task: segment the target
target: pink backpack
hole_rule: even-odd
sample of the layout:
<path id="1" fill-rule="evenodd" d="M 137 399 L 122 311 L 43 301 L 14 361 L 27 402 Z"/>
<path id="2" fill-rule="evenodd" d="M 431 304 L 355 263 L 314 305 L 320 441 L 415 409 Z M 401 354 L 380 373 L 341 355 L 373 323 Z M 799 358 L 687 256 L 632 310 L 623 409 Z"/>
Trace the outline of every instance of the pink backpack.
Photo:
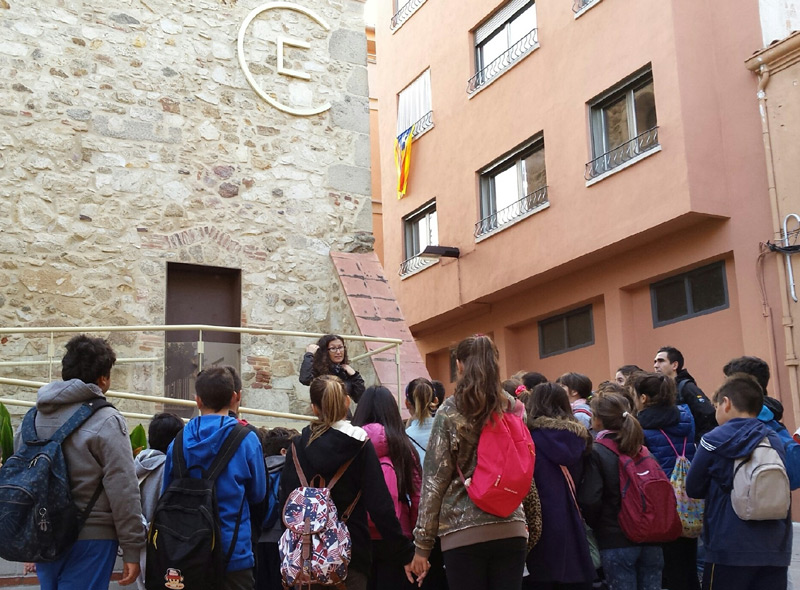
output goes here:
<path id="1" fill-rule="evenodd" d="M 594 441 L 615 453 L 619 460 L 621 506 L 618 518 L 622 531 L 629 540 L 635 543 L 653 543 L 673 541 L 681 535 L 682 527 L 677 510 L 676 497 L 671 484 L 658 462 L 644 445 L 634 458 L 621 453 L 616 442 L 606 438 L 601 438 Z"/>
<path id="2" fill-rule="evenodd" d="M 459 474 L 469 496 L 477 507 L 488 513 L 505 518 L 511 515 L 521 503 L 530 490 L 535 464 L 535 447 L 528 429 L 520 416 L 522 404 L 514 400 L 515 406 L 511 412 L 504 412 L 501 416 L 493 415 L 482 429 L 477 448 L 477 465 L 471 477 L 465 479 L 459 466 Z"/>

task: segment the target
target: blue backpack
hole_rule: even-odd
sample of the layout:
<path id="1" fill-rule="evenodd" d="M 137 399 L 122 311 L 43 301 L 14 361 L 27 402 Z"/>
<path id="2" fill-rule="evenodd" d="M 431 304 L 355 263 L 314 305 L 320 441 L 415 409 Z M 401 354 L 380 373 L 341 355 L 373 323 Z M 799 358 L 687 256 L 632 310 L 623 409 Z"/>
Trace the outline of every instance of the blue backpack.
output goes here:
<path id="1" fill-rule="evenodd" d="M 102 490 L 102 480 L 84 510 L 79 510 L 72 498 L 68 470 L 61 445 L 72 433 L 96 411 L 112 404 L 103 398 L 83 404 L 49 439 L 38 439 L 35 427 L 36 408 L 32 408 L 24 417 L 21 428 L 22 446 L 0 469 L 0 537 L 4 540 L 0 544 L 0 557 L 8 561 L 29 562 L 49 562 L 60 558 L 76 540 Z"/>
<path id="2" fill-rule="evenodd" d="M 270 457 L 265 457 L 265 463 L 267 474 L 267 484 L 265 501 L 266 505 L 266 513 L 262 525 L 261 530 L 265 532 L 272 529 L 277 522 L 281 512 L 278 499 L 281 476 L 285 460 L 283 456 L 274 456 Z M 278 457 L 283 460 L 278 461 Z"/>

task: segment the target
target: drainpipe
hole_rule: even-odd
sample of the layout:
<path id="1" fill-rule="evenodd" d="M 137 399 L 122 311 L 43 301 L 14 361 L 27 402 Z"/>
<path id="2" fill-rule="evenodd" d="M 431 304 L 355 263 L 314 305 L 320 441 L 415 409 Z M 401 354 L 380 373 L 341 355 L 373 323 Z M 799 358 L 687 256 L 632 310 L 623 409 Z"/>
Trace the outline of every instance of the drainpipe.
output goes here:
<path id="1" fill-rule="evenodd" d="M 769 66 L 762 62 L 756 72 L 759 79 L 757 96 L 762 127 L 762 136 L 765 155 L 769 198 L 772 214 L 774 235 L 779 235 L 782 227 L 775 175 L 768 115 L 766 88 L 770 79 L 770 73 Z M 794 411 L 795 425 L 800 427 L 800 404 L 796 403 L 800 389 L 798 381 L 798 359 L 796 354 L 794 338 L 794 323 L 787 288 L 787 281 L 783 261 L 778 257 L 777 262 L 781 286 L 782 323 L 784 327 L 784 332 L 786 351 L 785 364 L 788 370 L 790 388 Z M 766 300 L 762 301 L 763 312 L 770 337 L 771 356 L 777 354 L 774 350 L 774 330 L 771 310 Z M 781 399 L 779 383 L 774 389 L 777 398 Z M 777 358 L 773 362 L 777 363 Z"/>

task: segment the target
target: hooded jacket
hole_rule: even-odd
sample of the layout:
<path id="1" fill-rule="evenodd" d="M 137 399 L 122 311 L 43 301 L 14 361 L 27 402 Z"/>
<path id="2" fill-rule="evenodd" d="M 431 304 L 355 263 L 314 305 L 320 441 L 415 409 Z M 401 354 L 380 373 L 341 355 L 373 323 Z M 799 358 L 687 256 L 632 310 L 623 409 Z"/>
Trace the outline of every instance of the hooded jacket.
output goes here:
<path id="1" fill-rule="evenodd" d="M 161 494 L 164 464 L 167 456 L 162 452 L 154 449 L 143 449 L 134 460 L 135 471 L 139 486 L 142 504 L 142 513 L 148 524 L 151 520 L 158 500 Z"/>
<path id="2" fill-rule="evenodd" d="M 142 521 L 138 484 L 134 471 L 132 452 L 126 421 L 114 407 L 106 407 L 98 410 L 91 416 L 63 443 L 62 448 L 69 472 L 71 492 L 76 505 L 83 510 L 101 482 L 103 489 L 79 535 L 78 540 L 117 539 L 123 551 L 123 561 L 137 563 L 145 542 L 145 531 Z M 35 426 L 38 438 L 50 438 L 56 431 L 84 402 L 106 398 L 100 388 L 94 384 L 87 384 L 77 378 L 67 381 L 57 381 L 44 386 L 38 392 L 37 397 Z M 16 446 L 22 443 L 19 432 Z"/>
<path id="3" fill-rule="evenodd" d="M 778 435 L 756 418 L 734 418 L 703 436 L 687 478 L 687 494 L 694 498 L 705 498 L 705 509 L 703 529 L 703 541 L 706 547 L 706 561 L 723 565 L 740 566 L 765 566 L 784 567 L 789 565 L 791 560 L 792 530 L 790 512 L 782 520 L 752 521 L 741 520 L 734 512 L 730 497 L 735 459 L 748 456 L 765 437 L 783 459 L 784 449 Z"/>
<path id="4" fill-rule="evenodd" d="M 250 505 L 263 501 L 266 489 L 265 466 L 261 444 L 256 434 L 251 431 L 245 436 L 236 452 L 216 481 L 216 491 L 223 551 L 227 554 L 233 540 L 235 527 L 241 509 L 241 519 L 233 553 L 225 571 L 237 571 L 251 568 L 255 565 L 251 540 Z M 203 470 L 207 470 L 227 437 L 237 423 L 237 419 L 216 414 L 194 417 L 182 431 L 184 450 L 184 458 L 191 477 L 200 477 Z M 169 447 L 164 467 L 162 492 L 168 488 L 173 478 L 173 441 Z"/>
<path id="5" fill-rule="evenodd" d="M 644 431 L 645 440 L 644 444 L 659 463 L 669 479 L 674 468 L 678 454 L 684 453 L 691 462 L 696 452 L 694 419 L 685 403 L 680 405 L 667 407 L 659 406 L 647 407 L 638 413 L 637 417 Z"/>
<path id="6" fill-rule="evenodd" d="M 280 506 L 284 506 L 290 492 L 301 485 L 294 463 L 293 454 L 295 450 L 302 470 L 308 482 L 318 474 L 328 483 L 342 464 L 353 458 L 352 462 L 330 492 L 340 518 L 361 491 L 361 495 L 355 506 L 347 523 L 352 543 L 352 559 L 348 567 L 368 575 L 371 568 L 372 550 L 368 524 L 367 511 L 387 546 L 389 553 L 396 556 L 399 568 L 413 559 L 413 546 L 410 540 L 404 536 L 396 516 L 392 499 L 384 479 L 383 474 L 375 449 L 363 429 L 343 420 L 335 423 L 309 445 L 311 426 L 304 428 L 300 436 L 293 439 L 293 446 L 288 449 L 284 468 L 281 478 L 279 498 Z"/>
<path id="7" fill-rule="evenodd" d="M 595 575 L 589 551 L 585 527 L 561 467 L 566 466 L 576 484 L 581 480 L 583 458 L 587 448 L 591 448 L 592 438 L 587 429 L 576 421 L 538 416 L 529 424 L 537 455 L 534 476 L 542 508 L 542 532 L 540 540 L 528 554 L 527 567 L 532 580 L 565 583 L 591 582 Z"/>
<path id="8" fill-rule="evenodd" d="M 373 423 L 364 425 L 363 429 L 367 432 L 378 456 L 386 483 L 394 505 L 396 515 L 399 521 L 404 535 L 410 539 L 417 518 L 420 496 L 420 491 L 422 478 L 421 469 L 416 456 L 413 457 L 414 465 L 410 496 L 405 498 L 399 498 L 398 481 L 395 467 L 389 454 L 389 445 L 383 424 Z M 381 539 L 380 535 L 373 522 L 369 522 L 371 539 Z"/>

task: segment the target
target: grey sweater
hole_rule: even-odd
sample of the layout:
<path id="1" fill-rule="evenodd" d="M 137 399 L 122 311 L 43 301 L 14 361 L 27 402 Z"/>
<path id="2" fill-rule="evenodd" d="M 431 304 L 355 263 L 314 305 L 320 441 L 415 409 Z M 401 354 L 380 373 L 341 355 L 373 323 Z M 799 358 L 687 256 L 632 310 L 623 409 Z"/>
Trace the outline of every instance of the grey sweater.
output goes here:
<path id="1" fill-rule="evenodd" d="M 86 507 L 101 480 L 104 488 L 79 536 L 79 540 L 117 539 L 122 549 L 124 562 L 138 562 L 140 550 L 145 546 L 145 530 L 141 518 L 142 512 L 130 441 L 125 420 L 115 408 L 107 407 L 98 410 L 67 438 L 62 447 L 69 471 L 73 500 L 80 509 Z M 42 387 L 37 394 L 37 413 L 35 425 L 38 438 L 49 438 L 80 406 L 82 402 L 105 397 L 99 387 L 75 379 L 68 381 L 57 381 Z M 16 433 L 15 448 L 21 444 L 20 432 Z"/>

